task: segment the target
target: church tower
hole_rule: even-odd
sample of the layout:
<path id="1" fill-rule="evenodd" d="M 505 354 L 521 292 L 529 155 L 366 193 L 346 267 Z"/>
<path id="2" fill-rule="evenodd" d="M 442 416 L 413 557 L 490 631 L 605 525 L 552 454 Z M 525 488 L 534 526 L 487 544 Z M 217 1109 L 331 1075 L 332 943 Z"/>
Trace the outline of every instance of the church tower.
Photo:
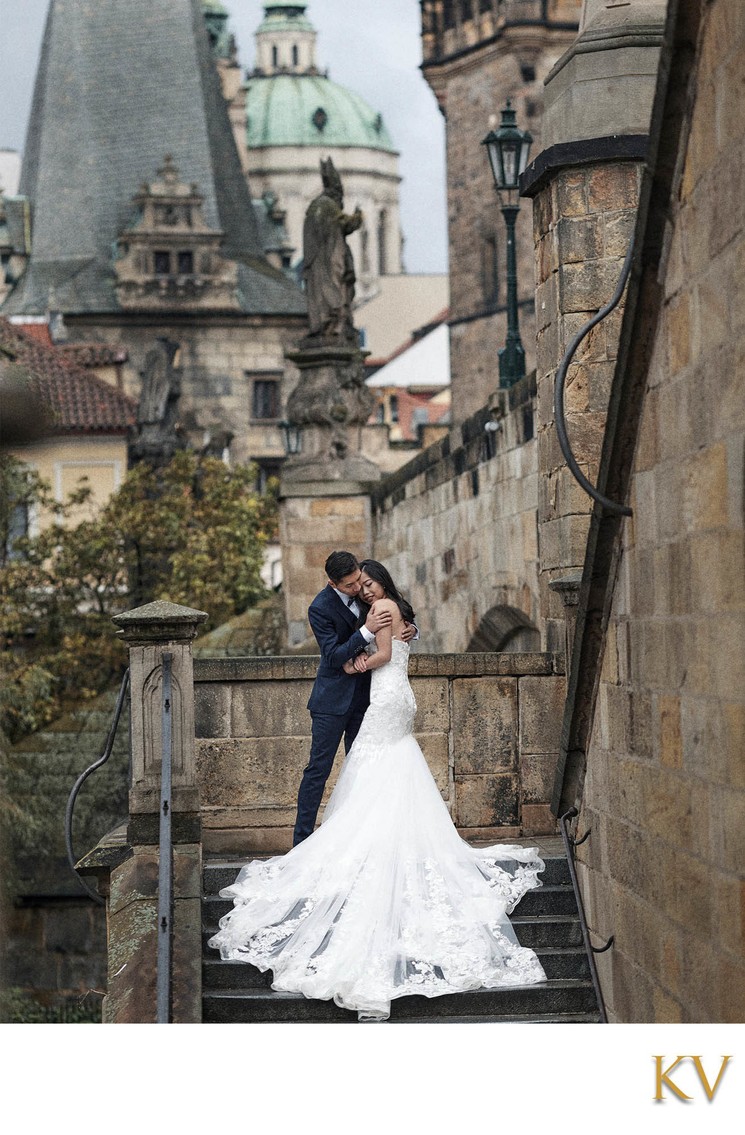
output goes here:
<path id="1" fill-rule="evenodd" d="M 305 301 L 298 287 L 268 261 L 214 61 L 216 47 L 230 61 L 221 7 L 195 0 L 51 0 L 39 65 L 19 189 L 30 210 L 31 240 L 25 270 L 1 308 L 10 317 L 41 316 L 53 308 L 61 312 L 73 341 L 119 342 L 128 352 L 127 391 L 137 397 L 145 359 L 159 338 L 180 344 L 182 423 L 194 444 L 208 444 L 210 436 L 232 437 L 229 454 L 239 460 L 252 458 L 275 464 L 284 452 L 279 427 L 286 398 L 297 377 L 283 357 L 304 327 Z"/>

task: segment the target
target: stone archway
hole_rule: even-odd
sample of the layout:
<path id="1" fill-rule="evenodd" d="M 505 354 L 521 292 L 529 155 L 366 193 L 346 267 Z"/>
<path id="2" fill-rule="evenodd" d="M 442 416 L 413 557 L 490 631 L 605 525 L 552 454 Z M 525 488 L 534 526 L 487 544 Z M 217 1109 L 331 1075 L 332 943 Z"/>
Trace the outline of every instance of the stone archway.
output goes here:
<path id="1" fill-rule="evenodd" d="M 540 650 L 540 632 L 525 613 L 519 609 L 508 605 L 496 605 L 488 610 L 482 618 L 477 629 L 471 638 L 466 648 L 466 652 L 532 652 Z"/>

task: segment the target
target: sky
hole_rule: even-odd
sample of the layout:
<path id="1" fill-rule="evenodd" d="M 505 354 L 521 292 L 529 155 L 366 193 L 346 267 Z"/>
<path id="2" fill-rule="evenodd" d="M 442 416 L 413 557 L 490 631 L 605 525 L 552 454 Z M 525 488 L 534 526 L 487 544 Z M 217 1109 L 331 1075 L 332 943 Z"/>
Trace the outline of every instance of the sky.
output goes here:
<path id="1" fill-rule="evenodd" d="M 405 239 L 404 261 L 407 272 L 443 272 L 447 270 L 447 229 L 445 187 L 444 122 L 433 95 L 420 70 L 421 54 L 418 0 L 309 0 L 307 14 L 318 31 L 317 52 L 319 67 L 328 68 L 330 78 L 362 95 L 383 117 L 400 155 L 402 227 Z M 49 0 L 0 0 L 0 149 L 23 150 L 38 57 Z M 260 0 L 222 0 L 230 12 L 241 65 L 245 68 L 253 66 L 255 31 L 264 13 Z"/>

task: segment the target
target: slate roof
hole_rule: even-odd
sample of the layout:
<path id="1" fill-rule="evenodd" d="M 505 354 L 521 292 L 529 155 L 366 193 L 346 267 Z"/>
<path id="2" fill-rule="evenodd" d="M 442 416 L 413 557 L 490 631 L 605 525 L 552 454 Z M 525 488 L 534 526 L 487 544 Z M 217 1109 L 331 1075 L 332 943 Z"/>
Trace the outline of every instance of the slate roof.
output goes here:
<path id="1" fill-rule="evenodd" d="M 78 366 L 67 357 L 67 353 L 55 347 L 45 345 L 34 335 L 28 334 L 4 318 L 0 318 L 0 360 L 15 364 L 27 375 L 30 385 L 42 404 L 49 408 L 52 417 L 50 432 L 55 435 L 106 434 L 126 434 L 135 422 L 137 406 L 134 400 Z"/>
<path id="2" fill-rule="evenodd" d="M 19 191 L 30 198 L 33 212 L 32 253 L 26 273 L 4 304 L 3 314 L 43 314 L 51 305 L 66 314 L 118 311 L 112 258 L 115 239 L 133 218 L 132 198 L 142 183 L 154 180 L 166 153 L 171 154 L 184 182 L 196 182 L 204 198 L 204 218 L 210 226 L 225 232 L 222 254 L 241 263 L 241 293 L 244 309 L 254 314 L 303 314 L 306 301 L 296 286 L 265 261 L 246 179 L 243 175 L 199 0 L 51 0 L 35 87 Z"/>

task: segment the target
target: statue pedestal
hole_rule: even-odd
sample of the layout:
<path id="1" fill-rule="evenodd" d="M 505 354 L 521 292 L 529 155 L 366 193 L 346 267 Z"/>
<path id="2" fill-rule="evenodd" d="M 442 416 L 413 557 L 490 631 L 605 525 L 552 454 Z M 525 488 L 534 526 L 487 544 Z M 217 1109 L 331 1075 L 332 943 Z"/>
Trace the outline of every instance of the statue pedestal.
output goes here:
<path id="1" fill-rule="evenodd" d="M 371 487 L 381 479 L 381 469 L 361 452 L 362 438 L 375 398 L 364 384 L 363 352 L 355 345 L 306 341 L 286 356 L 300 369 L 300 379 L 287 404 L 287 419 L 302 428 L 302 453 L 289 457 L 283 467 L 280 485 L 280 539 L 282 547 L 283 583 L 290 648 L 300 646 L 311 637 L 306 615 L 310 602 L 325 583 L 324 563 L 333 550 L 347 550 L 361 558 L 371 553 Z M 308 649 L 316 649 L 312 640 Z"/>

